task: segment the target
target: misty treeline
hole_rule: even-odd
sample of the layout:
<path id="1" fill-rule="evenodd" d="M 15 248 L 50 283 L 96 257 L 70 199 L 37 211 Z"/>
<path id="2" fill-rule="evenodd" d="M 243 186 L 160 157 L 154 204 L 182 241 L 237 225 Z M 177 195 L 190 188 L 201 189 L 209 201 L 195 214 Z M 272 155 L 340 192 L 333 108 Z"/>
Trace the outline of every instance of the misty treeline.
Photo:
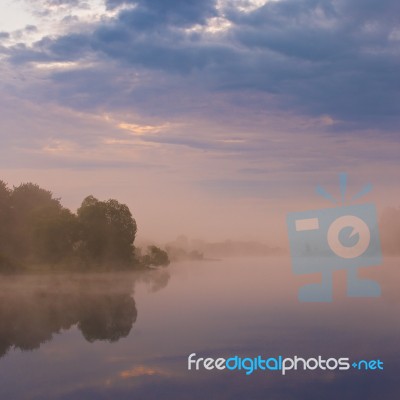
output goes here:
<path id="1" fill-rule="evenodd" d="M 137 225 L 128 207 L 116 200 L 100 201 L 92 196 L 86 197 L 75 214 L 61 204 L 60 199 L 55 198 L 51 192 L 31 183 L 25 183 L 11 189 L 2 181 L 0 181 L 0 271 L 5 272 L 49 268 L 64 270 L 101 270 L 132 269 L 155 265 L 167 265 L 169 262 L 167 253 L 154 246 L 150 246 L 146 254 L 135 252 L 134 242 L 137 231 Z"/>

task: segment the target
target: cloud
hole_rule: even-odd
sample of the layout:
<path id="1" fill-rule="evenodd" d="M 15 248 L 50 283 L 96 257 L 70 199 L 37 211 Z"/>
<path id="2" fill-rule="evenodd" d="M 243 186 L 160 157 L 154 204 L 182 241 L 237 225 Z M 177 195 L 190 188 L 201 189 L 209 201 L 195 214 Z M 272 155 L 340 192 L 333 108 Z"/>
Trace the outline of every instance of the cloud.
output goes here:
<path id="1" fill-rule="evenodd" d="M 80 4 L 80 0 L 47 0 L 46 3 L 50 6 L 62 6 L 66 5 L 71 6 L 77 6 Z"/>
<path id="2" fill-rule="evenodd" d="M 2 50 L 16 68 L 33 63 L 75 62 L 82 64 L 91 61 L 91 66 L 67 71 L 50 71 L 48 77 L 57 90 L 46 81 L 47 87 L 36 88 L 35 93 L 68 105 L 90 109 L 122 107 L 141 110 L 143 98 L 158 104 L 158 113 L 185 114 L 185 108 L 169 100 L 183 96 L 192 109 L 204 107 L 204 99 L 209 97 L 209 109 L 211 113 L 219 106 L 213 100 L 224 95 L 227 102 L 240 102 L 245 109 L 251 97 L 259 96 L 259 105 L 251 103 L 251 107 L 258 107 L 260 112 L 266 107 L 313 117 L 325 117 L 340 123 L 326 124 L 326 130 L 337 132 L 347 128 L 374 127 L 384 130 L 393 130 L 399 122 L 400 102 L 400 85 L 397 75 L 400 64 L 400 56 L 397 50 L 400 36 L 397 20 L 392 16 L 400 14 L 399 3 L 393 0 L 374 1 L 282 0 L 273 2 L 245 11 L 232 0 L 218 6 L 214 0 L 135 1 L 107 0 L 106 7 L 117 11 L 114 17 L 81 25 L 80 30 L 53 37 L 45 37 L 30 46 L 21 44 Z M 214 18 L 222 18 L 230 24 L 217 33 L 206 31 Z M 80 98 L 76 104 L 70 100 Z"/>
<path id="3" fill-rule="evenodd" d="M 77 8 L 86 9 L 90 8 L 90 7 L 87 1 L 81 0 L 43 0 L 44 2 L 44 6 L 50 8 L 70 8 L 72 9 Z"/>
<path id="4" fill-rule="evenodd" d="M 200 1 L 194 0 L 174 0 L 170 1 L 160 0 L 106 0 L 106 7 L 109 9 L 114 9 L 119 6 L 124 5 L 132 5 L 133 8 L 124 10 L 120 13 L 118 18 L 121 22 L 131 24 L 137 29 L 151 28 L 156 26 L 158 27 L 162 25 L 187 26 L 195 24 L 205 24 L 208 18 L 212 17 L 217 15 L 216 4 L 216 0 L 204 0 Z"/>

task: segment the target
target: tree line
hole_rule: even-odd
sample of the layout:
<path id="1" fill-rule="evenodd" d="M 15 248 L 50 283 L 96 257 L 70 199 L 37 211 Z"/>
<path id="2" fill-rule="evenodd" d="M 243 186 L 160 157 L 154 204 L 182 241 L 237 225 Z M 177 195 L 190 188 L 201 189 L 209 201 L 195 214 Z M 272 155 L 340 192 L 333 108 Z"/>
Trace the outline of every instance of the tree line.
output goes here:
<path id="1" fill-rule="evenodd" d="M 169 264 L 168 256 L 164 251 L 151 245 L 146 255 L 138 255 L 135 251 L 134 242 L 137 231 L 137 224 L 128 207 L 113 199 L 101 201 L 92 196 L 85 198 L 75 214 L 61 204 L 60 199 L 54 197 L 51 191 L 46 190 L 33 183 L 25 183 L 11 189 L 4 182 L 0 180 L 0 271 L 5 272 L 45 268 L 79 270 L 99 270 L 132 269 L 154 265 Z"/>

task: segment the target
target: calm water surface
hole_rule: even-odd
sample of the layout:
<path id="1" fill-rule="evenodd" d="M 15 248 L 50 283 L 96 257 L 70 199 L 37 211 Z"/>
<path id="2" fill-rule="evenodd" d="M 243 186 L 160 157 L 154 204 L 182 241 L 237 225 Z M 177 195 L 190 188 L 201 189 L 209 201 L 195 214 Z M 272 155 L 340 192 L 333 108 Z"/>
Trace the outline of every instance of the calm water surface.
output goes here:
<path id="1" fill-rule="evenodd" d="M 291 274 L 289 259 L 288 258 L 238 259 L 210 262 L 180 263 L 161 270 L 139 274 L 21 277 L 4 277 L 0 279 L 0 399 L 270 399 L 274 400 L 371 399 L 395 400 L 400 398 L 400 326 L 399 259 L 387 259 L 381 268 L 366 269 L 364 275 L 379 280 L 383 289 L 383 297 L 376 299 L 348 299 L 345 294 L 345 274 L 340 272 L 335 278 L 334 302 L 327 304 L 302 304 L 297 302 L 297 290 L 300 284 L 319 280 L 317 276 L 297 278 Z M 345 357 L 356 359 L 381 359 L 385 366 L 384 371 L 324 371 L 290 372 L 284 377 L 278 372 L 257 371 L 247 377 L 243 371 L 187 371 L 187 356 L 194 352 L 200 357 L 262 356 Z"/>

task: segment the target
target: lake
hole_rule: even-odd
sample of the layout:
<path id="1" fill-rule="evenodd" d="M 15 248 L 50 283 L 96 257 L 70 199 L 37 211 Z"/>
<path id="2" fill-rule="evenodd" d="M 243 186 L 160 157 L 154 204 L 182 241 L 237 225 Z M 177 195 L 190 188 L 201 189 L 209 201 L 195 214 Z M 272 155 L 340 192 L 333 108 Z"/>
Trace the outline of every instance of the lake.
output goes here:
<path id="1" fill-rule="evenodd" d="M 18 399 L 248 399 L 295 400 L 396 399 L 400 397 L 399 375 L 400 371 L 400 326 L 399 259 L 387 258 L 381 267 L 360 269 L 360 275 L 380 281 L 383 293 L 380 298 L 347 298 L 345 291 L 345 272 L 334 273 L 334 301 L 330 303 L 298 303 L 297 292 L 300 285 L 318 281 L 318 276 L 294 276 L 291 272 L 289 257 L 251 258 L 176 263 L 167 268 L 141 273 L 39 276 L 5 276 L 0 279 L 0 399 Z M 188 370 L 188 356 L 193 353 L 204 358 L 256 357 L 260 355 L 264 357 L 347 357 L 351 360 L 381 360 L 384 364 L 384 370 L 307 370 L 289 371 L 283 376 L 280 371 L 255 371 L 247 376 L 245 371 L 217 370 Z"/>

